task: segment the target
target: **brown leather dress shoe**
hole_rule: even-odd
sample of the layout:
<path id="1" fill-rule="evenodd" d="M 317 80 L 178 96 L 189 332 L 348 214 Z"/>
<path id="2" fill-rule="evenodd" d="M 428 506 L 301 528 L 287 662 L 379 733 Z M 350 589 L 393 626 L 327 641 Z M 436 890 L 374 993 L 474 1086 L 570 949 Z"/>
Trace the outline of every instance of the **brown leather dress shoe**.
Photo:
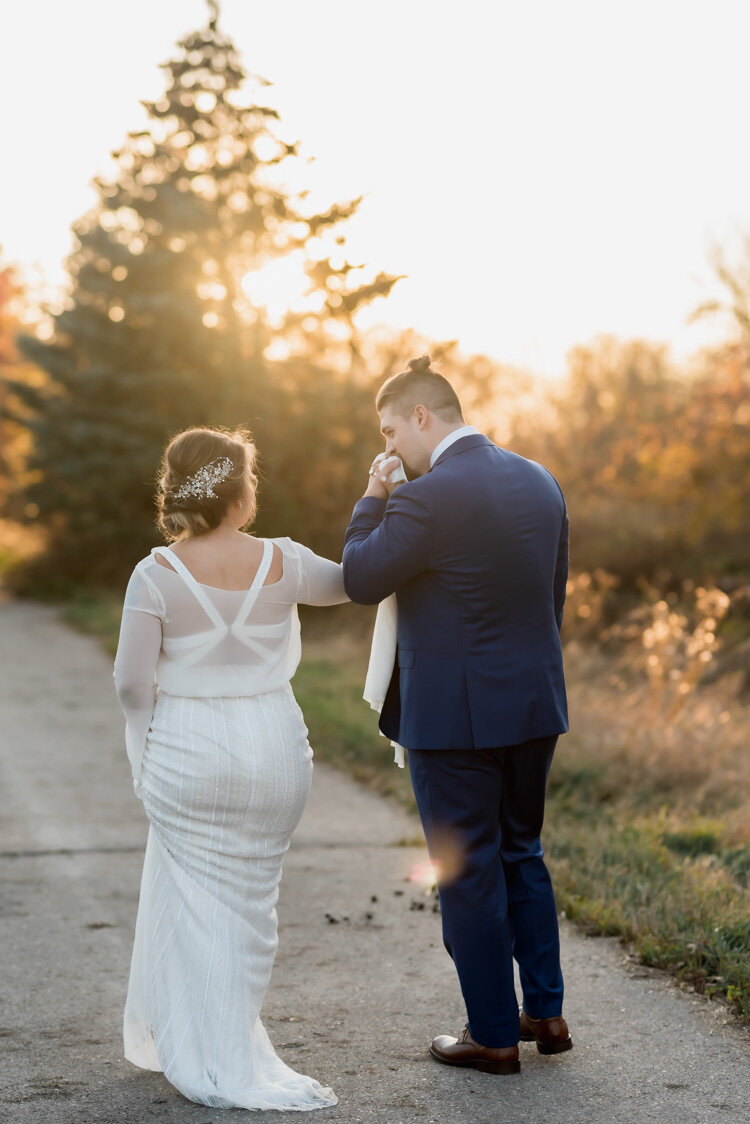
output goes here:
<path id="1" fill-rule="evenodd" d="M 474 1068 L 484 1072 L 507 1075 L 520 1073 L 519 1046 L 496 1048 L 484 1047 L 472 1039 L 467 1026 L 459 1039 L 446 1035 L 441 1035 L 435 1038 L 430 1047 L 431 1056 L 443 1064 Z"/>
<path id="2" fill-rule="evenodd" d="M 573 1045 L 566 1021 L 561 1015 L 542 1019 L 533 1019 L 524 1010 L 520 1008 L 520 1036 L 522 1041 L 536 1041 L 538 1051 L 543 1054 L 554 1054 L 571 1049 Z"/>

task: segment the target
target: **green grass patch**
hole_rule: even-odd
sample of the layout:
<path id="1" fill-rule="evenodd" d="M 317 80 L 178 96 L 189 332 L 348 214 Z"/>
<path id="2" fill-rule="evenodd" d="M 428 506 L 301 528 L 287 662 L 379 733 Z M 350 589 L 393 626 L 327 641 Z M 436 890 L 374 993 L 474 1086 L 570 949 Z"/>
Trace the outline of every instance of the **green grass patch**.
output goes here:
<path id="1" fill-rule="evenodd" d="M 107 591 L 91 590 L 77 587 L 72 590 L 70 595 L 61 608 L 61 618 L 83 632 L 99 637 L 104 643 L 108 651 L 113 655 L 116 651 L 122 612 L 122 599 Z"/>
<path id="2" fill-rule="evenodd" d="M 746 859 L 743 848 L 740 862 L 735 851 L 722 851 L 714 842 L 707 852 L 703 828 L 686 826 L 684 832 L 665 832 L 663 816 L 626 820 L 619 810 L 590 808 L 588 824 L 582 814 L 571 817 L 569 805 L 559 803 L 553 794 L 547 804 L 544 844 L 558 904 L 568 917 L 591 933 L 617 936 L 629 941 L 644 963 L 664 969 L 693 985 L 700 993 L 724 995 L 746 1019 L 750 1016 L 750 893 L 736 873 Z M 675 839 L 699 841 L 696 849 L 673 843 Z"/>
<path id="3" fill-rule="evenodd" d="M 293 682 L 293 688 L 309 729 L 309 739 L 316 757 L 346 771 L 357 780 L 381 794 L 394 797 L 411 810 L 416 812 L 408 770 L 400 769 L 393 763 L 393 750 L 389 741 L 378 733 L 376 713 L 362 700 L 364 673 L 359 660 L 350 658 L 343 666 L 328 660 L 305 655 Z"/>
<path id="4" fill-rule="evenodd" d="M 724 831 L 724 825 L 719 821 L 709 821 L 699 820 L 675 832 L 665 832 L 663 836 L 663 842 L 669 849 L 677 854 L 692 856 L 721 853 L 721 837 Z"/>

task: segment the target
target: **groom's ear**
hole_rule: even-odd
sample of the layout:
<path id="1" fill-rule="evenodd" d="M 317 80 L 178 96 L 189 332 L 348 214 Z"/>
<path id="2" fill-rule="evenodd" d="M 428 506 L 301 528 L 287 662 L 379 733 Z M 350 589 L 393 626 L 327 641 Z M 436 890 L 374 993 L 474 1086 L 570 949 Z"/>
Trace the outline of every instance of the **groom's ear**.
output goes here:
<path id="1" fill-rule="evenodd" d="M 414 408 L 413 412 L 416 416 L 418 423 L 420 429 L 424 428 L 425 424 L 427 423 L 429 412 L 425 406 L 421 404 L 417 404 Z"/>

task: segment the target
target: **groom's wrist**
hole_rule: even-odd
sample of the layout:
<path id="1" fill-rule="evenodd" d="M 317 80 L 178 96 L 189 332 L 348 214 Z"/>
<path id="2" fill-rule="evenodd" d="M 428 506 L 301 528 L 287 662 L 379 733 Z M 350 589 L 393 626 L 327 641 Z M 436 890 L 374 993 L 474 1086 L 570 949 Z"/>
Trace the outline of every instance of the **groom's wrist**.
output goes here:
<path id="1" fill-rule="evenodd" d="M 372 477 L 365 492 L 361 498 L 370 498 L 379 499 L 386 503 L 388 496 L 388 492 L 384 485 Z"/>
<path id="2" fill-rule="evenodd" d="M 387 500 L 371 495 L 365 495 L 356 502 L 354 507 L 353 514 L 368 514 L 375 517 L 380 521 L 385 511 Z"/>

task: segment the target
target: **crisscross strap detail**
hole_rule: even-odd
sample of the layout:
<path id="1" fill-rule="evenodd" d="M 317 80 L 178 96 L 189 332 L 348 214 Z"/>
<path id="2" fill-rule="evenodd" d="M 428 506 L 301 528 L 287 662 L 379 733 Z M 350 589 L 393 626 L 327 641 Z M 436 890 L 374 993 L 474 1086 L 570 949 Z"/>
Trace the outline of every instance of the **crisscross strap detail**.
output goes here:
<path id="1" fill-rule="evenodd" d="M 273 544 L 271 540 L 263 539 L 263 552 L 261 560 L 252 583 L 235 618 L 234 625 L 242 624 L 256 601 L 270 568 L 273 557 Z"/>
<path id="2" fill-rule="evenodd" d="M 206 591 L 197 581 L 184 563 L 170 548 L 157 546 L 152 549 L 151 554 L 157 553 L 166 558 L 182 577 L 210 618 L 216 625 L 226 627 L 226 622 Z M 262 556 L 257 571 L 235 618 L 235 624 L 244 620 L 252 608 L 269 571 L 273 556 L 273 542 L 264 538 Z"/>
<path id="3" fill-rule="evenodd" d="M 225 622 L 208 595 L 202 588 L 182 561 L 170 548 L 157 546 L 152 549 L 151 554 L 159 554 L 167 560 L 177 571 L 186 583 L 213 623 L 218 627 L 226 627 Z"/>

